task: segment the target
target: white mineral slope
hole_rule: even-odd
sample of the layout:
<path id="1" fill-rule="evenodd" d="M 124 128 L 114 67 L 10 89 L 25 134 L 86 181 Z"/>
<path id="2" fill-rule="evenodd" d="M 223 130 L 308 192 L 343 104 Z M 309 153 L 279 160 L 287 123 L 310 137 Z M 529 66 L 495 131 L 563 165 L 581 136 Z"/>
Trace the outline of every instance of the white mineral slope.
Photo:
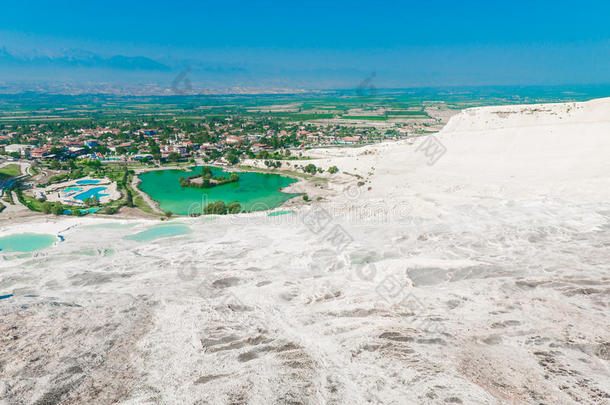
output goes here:
<path id="1" fill-rule="evenodd" d="M 141 243 L 123 237 L 155 225 L 152 221 L 117 221 L 86 218 L 32 219 L 27 224 L 1 226 L 0 235 L 19 231 L 60 232 L 67 240 L 31 257 L 7 256 L 0 264 L 0 292 L 16 294 L 0 302 L 0 397 L 5 403 L 248 404 L 608 404 L 610 400 L 610 166 L 610 99 L 582 103 L 480 108 L 458 113 L 436 137 L 447 150 L 434 165 L 428 165 L 420 144 L 429 138 L 357 148 L 317 150 L 316 166 L 338 166 L 342 172 L 312 186 L 296 185 L 323 198 L 286 215 L 271 217 L 259 213 L 212 220 L 203 217 L 178 220 L 194 232 L 183 236 Z M 343 245 L 335 236 L 338 229 L 348 235 Z"/>
<path id="2" fill-rule="evenodd" d="M 446 194 L 451 199 L 462 197 L 494 197 L 494 193 L 503 198 L 534 196 L 551 196 L 580 199 L 585 196 L 596 201 L 608 201 L 610 190 L 597 187 L 606 184 L 610 167 L 610 99 L 601 99 L 583 103 L 488 107 L 468 109 L 453 117 L 442 131 L 435 136 L 447 150 L 433 166 L 426 165 L 428 159 L 424 153 L 426 136 L 409 142 L 414 147 L 398 146 L 395 142 L 350 150 L 334 149 L 317 152 L 318 157 L 332 156 L 321 161 L 323 168 L 334 164 L 344 171 L 360 175 L 371 182 L 372 193 L 357 193 L 360 198 L 385 198 L 390 190 L 400 199 L 428 189 Z M 445 190 L 446 186 L 458 187 L 454 190 Z"/>

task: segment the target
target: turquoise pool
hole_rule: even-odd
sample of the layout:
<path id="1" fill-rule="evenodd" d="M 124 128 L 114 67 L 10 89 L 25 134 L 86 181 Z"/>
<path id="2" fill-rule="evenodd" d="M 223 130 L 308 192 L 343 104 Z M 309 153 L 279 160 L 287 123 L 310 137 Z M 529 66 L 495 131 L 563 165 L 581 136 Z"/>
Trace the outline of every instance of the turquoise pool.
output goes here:
<path id="1" fill-rule="evenodd" d="M 96 184 L 100 183 L 100 180 L 86 179 L 82 180 L 80 180 L 76 181 L 77 184 L 86 185 Z"/>
<path id="2" fill-rule="evenodd" d="M 47 234 L 25 233 L 16 234 L 5 236 L 0 238 L 0 250 L 4 252 L 31 252 L 48 248 L 58 240 L 55 236 Z"/>
<path id="3" fill-rule="evenodd" d="M 139 232 L 131 235 L 126 236 L 125 239 L 131 240 L 139 242 L 146 242 L 162 238 L 172 237 L 191 233 L 192 231 L 188 226 L 181 224 L 173 224 L 168 224 L 158 225 L 151 227 L 144 231 Z"/>
<path id="4" fill-rule="evenodd" d="M 103 194 L 101 193 L 107 189 L 106 187 L 94 187 L 86 191 L 75 196 L 73 197 L 76 199 L 83 201 L 89 198 L 97 197 L 97 199 L 99 199 L 104 196 L 106 196 L 109 194 Z"/>
<path id="5" fill-rule="evenodd" d="M 65 189 L 64 188 L 63 193 L 67 193 L 81 191 L 84 189 L 81 187 L 69 187 Z"/>
<path id="6" fill-rule="evenodd" d="M 81 214 L 86 215 L 90 213 L 94 213 L 100 210 L 102 208 L 96 207 L 98 208 L 94 208 L 80 209 L 79 210 Z M 71 210 L 65 210 L 61 213 L 64 215 L 72 215 L 73 211 Z"/>

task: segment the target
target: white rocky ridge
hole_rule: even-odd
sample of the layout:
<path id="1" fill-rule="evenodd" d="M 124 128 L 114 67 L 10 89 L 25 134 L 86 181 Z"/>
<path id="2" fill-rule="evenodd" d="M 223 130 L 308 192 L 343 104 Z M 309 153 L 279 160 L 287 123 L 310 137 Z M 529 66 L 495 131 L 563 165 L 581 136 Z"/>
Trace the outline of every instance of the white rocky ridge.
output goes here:
<path id="1" fill-rule="evenodd" d="M 453 117 L 441 134 L 409 141 L 356 148 L 315 150 L 318 167 L 338 166 L 342 172 L 316 184 L 295 184 L 294 190 L 306 189 L 314 202 L 296 207 L 294 214 L 269 217 L 262 213 L 216 218 L 185 218 L 175 221 L 188 224 L 194 233 L 141 244 L 122 237 L 157 224 L 153 221 L 38 217 L 19 223 L 1 224 L 0 236 L 17 232 L 60 232 L 67 240 L 29 258 L 6 254 L 0 265 L 0 291 L 15 295 L 0 302 L 0 402 L 8 404 L 75 404 L 79 403 L 176 404 L 610 404 L 610 98 L 582 103 L 468 109 Z"/>

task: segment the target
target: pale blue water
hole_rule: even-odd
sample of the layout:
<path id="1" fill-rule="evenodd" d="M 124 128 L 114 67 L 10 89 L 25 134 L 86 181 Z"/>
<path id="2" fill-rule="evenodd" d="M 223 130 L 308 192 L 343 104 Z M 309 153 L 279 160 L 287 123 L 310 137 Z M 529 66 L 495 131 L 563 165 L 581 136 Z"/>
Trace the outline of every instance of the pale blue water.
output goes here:
<path id="1" fill-rule="evenodd" d="M 20 234 L 15 234 L 6 236 L 0 238 L 0 250 L 4 252 L 31 252 L 48 248 L 58 240 L 55 236 L 47 234 L 22 233 Z"/>
<path id="2" fill-rule="evenodd" d="M 131 240 L 139 242 L 146 242 L 151 241 L 157 239 L 170 237 L 188 234 L 193 231 L 187 226 L 182 224 L 173 224 L 168 224 L 157 225 L 152 227 L 144 231 L 134 234 L 126 236 L 125 239 Z"/>
<path id="3" fill-rule="evenodd" d="M 95 196 L 99 199 L 104 196 L 105 196 L 109 195 L 100 193 L 104 191 L 108 188 L 104 187 L 94 187 L 86 191 L 75 196 L 73 197 L 76 199 L 83 201 L 89 198 L 93 198 Z"/>
<path id="4" fill-rule="evenodd" d="M 272 216 L 270 217 L 276 216 L 292 214 L 294 212 L 290 210 L 284 210 L 282 211 L 275 211 L 268 214 L 268 216 Z"/>
<path id="5" fill-rule="evenodd" d="M 84 179 L 85 180 L 80 180 L 75 183 L 79 184 L 86 185 L 94 184 L 98 184 L 100 181 L 101 180 Z"/>

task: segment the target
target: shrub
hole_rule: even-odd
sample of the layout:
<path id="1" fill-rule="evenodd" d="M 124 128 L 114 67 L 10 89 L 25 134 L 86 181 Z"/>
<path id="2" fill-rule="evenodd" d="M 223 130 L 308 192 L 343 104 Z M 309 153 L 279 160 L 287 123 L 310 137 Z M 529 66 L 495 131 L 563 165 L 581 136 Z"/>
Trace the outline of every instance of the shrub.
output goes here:
<path id="1" fill-rule="evenodd" d="M 130 190 L 127 190 L 126 197 L 126 202 L 128 207 L 134 207 L 133 196 Z"/>
<path id="2" fill-rule="evenodd" d="M 307 173 L 314 175 L 315 175 L 317 171 L 317 167 L 313 164 L 309 163 L 311 164 L 306 165 L 303 169 L 304 172 Z"/>
<path id="3" fill-rule="evenodd" d="M 62 215 L 64 210 L 64 208 L 59 204 L 54 204 L 51 208 L 51 213 L 57 216 Z"/>
<path id="4" fill-rule="evenodd" d="M 207 205 L 204 209 L 204 214 L 211 215 L 217 215 L 236 214 L 241 212 L 241 205 L 236 201 L 226 204 L 222 201 L 217 201 Z"/>
<path id="5" fill-rule="evenodd" d="M 118 208 L 116 207 L 110 206 L 106 206 L 101 212 L 101 213 L 109 215 L 111 215 L 115 214 L 118 210 Z"/>
<path id="6" fill-rule="evenodd" d="M 241 210 L 241 205 L 236 201 L 233 202 L 228 204 L 227 207 L 227 212 L 230 214 L 236 214 L 240 212 Z"/>
<path id="7" fill-rule="evenodd" d="M 226 215 L 227 211 L 227 208 L 223 201 L 216 201 L 218 202 L 211 203 L 207 205 L 204 209 L 204 214 L 211 215 L 209 214 L 222 215 Z"/>
<path id="8" fill-rule="evenodd" d="M 206 166 L 202 167 L 202 174 L 203 178 L 211 178 L 212 176 L 212 170 L 209 166 Z"/>

